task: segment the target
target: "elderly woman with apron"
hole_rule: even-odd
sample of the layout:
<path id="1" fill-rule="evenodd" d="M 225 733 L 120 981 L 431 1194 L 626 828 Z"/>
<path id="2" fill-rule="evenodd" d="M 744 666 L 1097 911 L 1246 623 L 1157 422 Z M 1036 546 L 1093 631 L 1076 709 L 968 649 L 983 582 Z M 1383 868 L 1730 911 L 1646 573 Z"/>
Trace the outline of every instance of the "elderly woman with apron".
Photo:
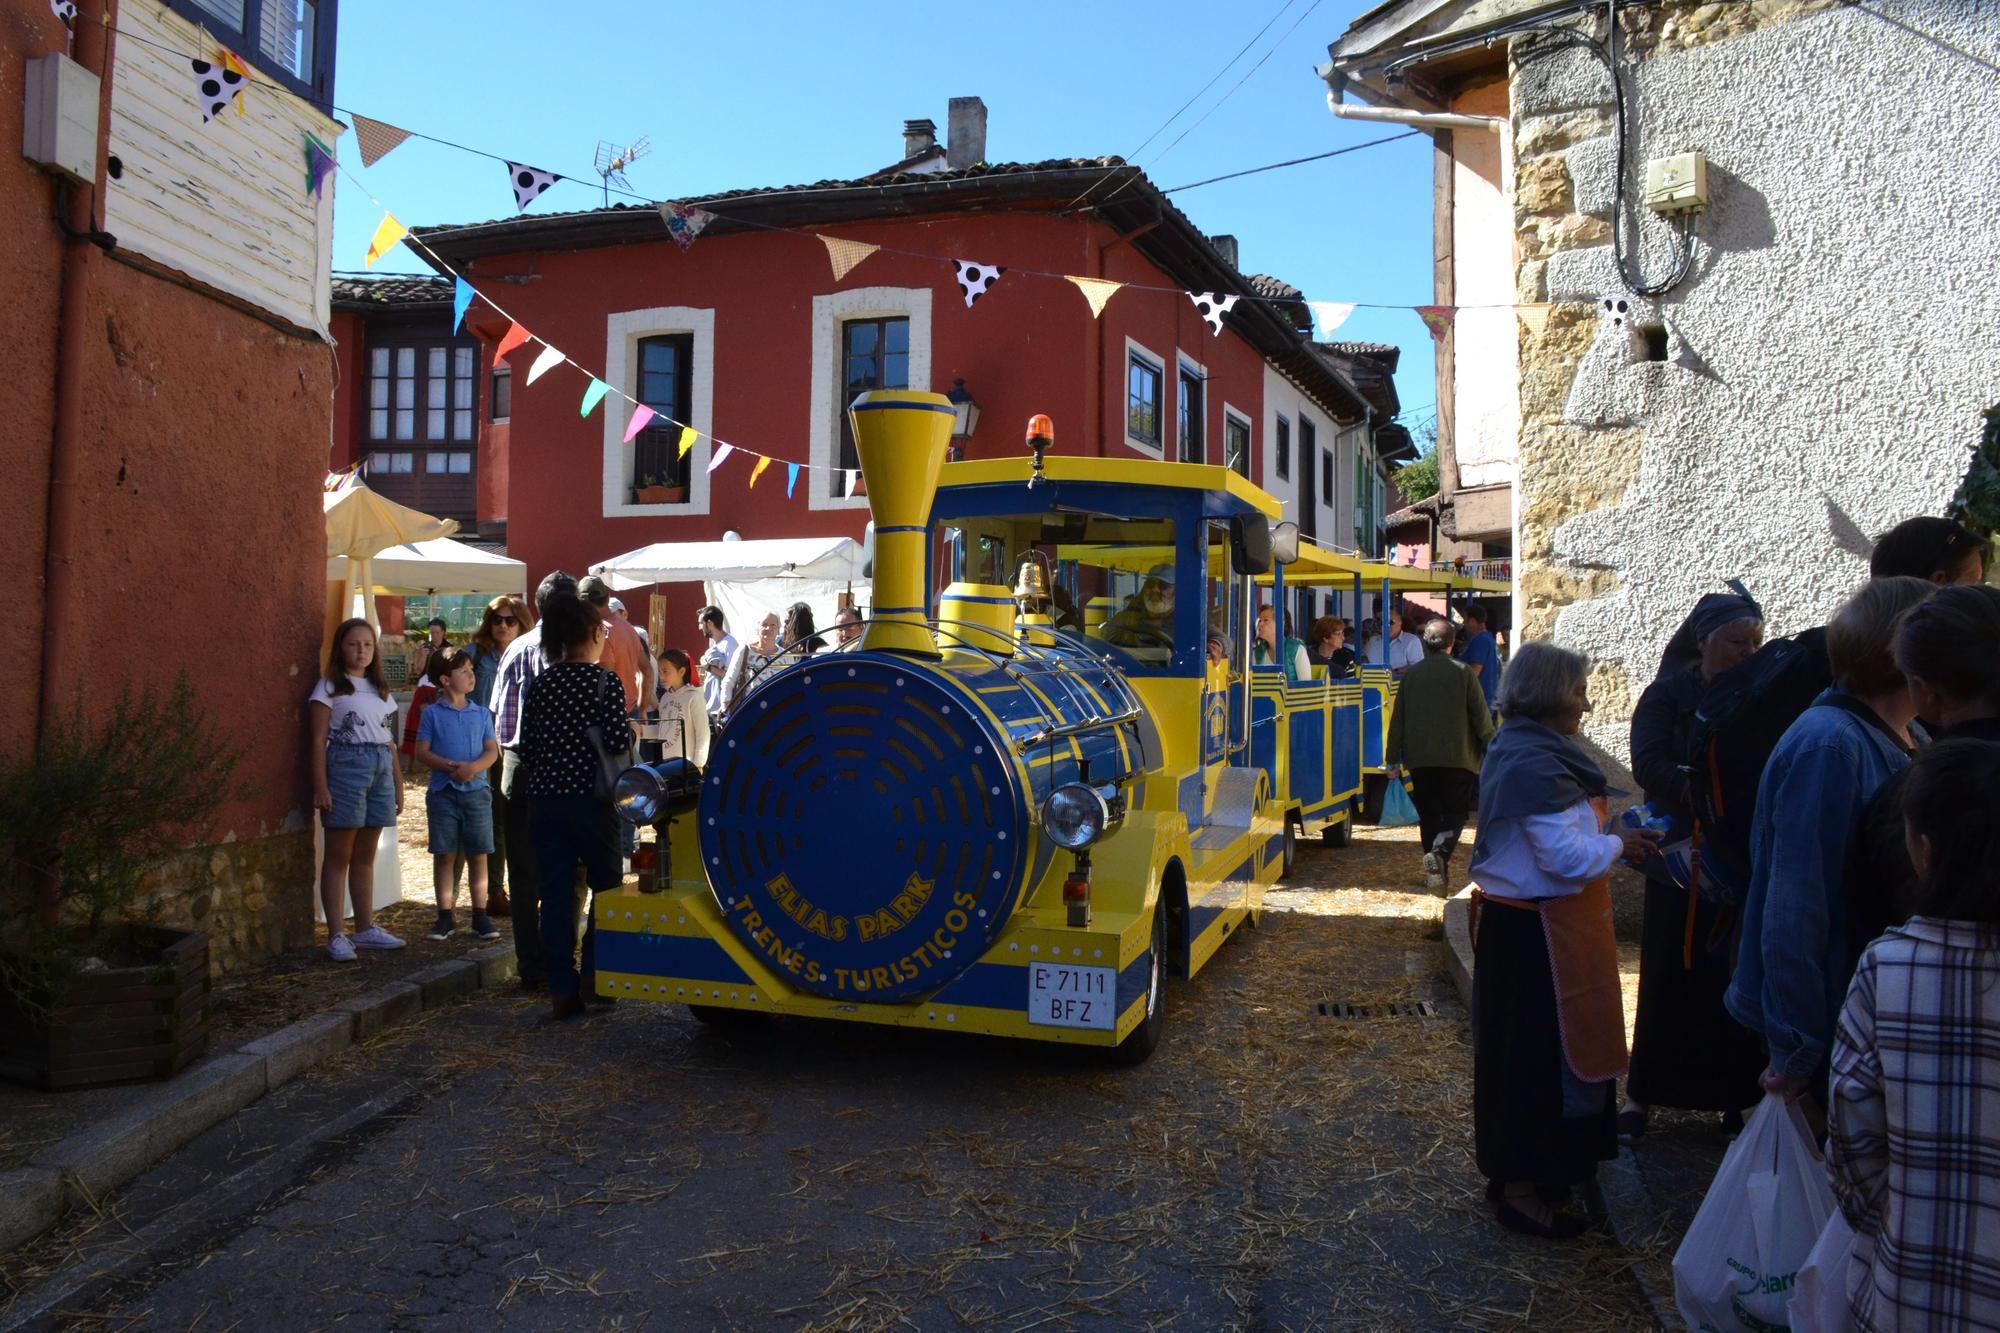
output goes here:
<path id="1" fill-rule="evenodd" d="M 1573 1186 L 1593 1178 L 1597 1162 L 1615 1157 L 1615 1089 L 1627 1066 L 1619 973 L 1607 877 L 1615 861 L 1642 857 L 1658 838 L 1650 829 L 1603 833 L 1610 790 L 1599 767 L 1573 742 L 1589 703 L 1586 658 L 1548 643 L 1524 644 L 1502 677 L 1498 702 L 1504 722 L 1483 762 L 1478 843 L 1469 869 L 1474 883 L 1474 1109 L 1476 1158 L 1499 1223 L 1518 1232 L 1567 1239 L 1587 1229 L 1584 1218 L 1558 1210 Z"/>

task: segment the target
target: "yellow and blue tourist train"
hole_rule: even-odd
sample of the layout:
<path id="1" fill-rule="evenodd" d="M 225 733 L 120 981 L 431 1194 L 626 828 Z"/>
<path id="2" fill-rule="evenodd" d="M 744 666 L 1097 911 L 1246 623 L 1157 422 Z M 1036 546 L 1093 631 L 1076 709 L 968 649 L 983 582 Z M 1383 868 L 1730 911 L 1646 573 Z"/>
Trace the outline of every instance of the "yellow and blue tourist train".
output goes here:
<path id="1" fill-rule="evenodd" d="M 631 769 L 620 782 L 620 812 L 659 831 L 658 891 L 602 894 L 595 904 L 598 991 L 618 998 L 686 1003 L 707 1022 L 771 1013 L 1099 1045 L 1124 1062 L 1145 1058 L 1162 1037 L 1167 976 L 1192 978 L 1231 935 L 1258 918 L 1265 889 L 1289 870 L 1299 834 L 1314 828 L 1342 843 L 1380 749 L 1388 708 L 1387 669 L 1367 668 L 1359 680 L 1287 682 L 1282 670 L 1248 663 L 1259 578 L 1281 594 L 1294 539 L 1273 498 L 1226 467 L 1053 455 L 1046 417 L 1030 427 L 1032 457 L 945 464 L 953 409 L 937 394 L 878 390 L 849 409 L 875 525 L 872 595 L 863 634 L 852 650 L 783 659 L 766 669 L 715 733 L 704 773 L 677 762 Z M 1368 569 L 1351 559 L 1323 579 Z"/>

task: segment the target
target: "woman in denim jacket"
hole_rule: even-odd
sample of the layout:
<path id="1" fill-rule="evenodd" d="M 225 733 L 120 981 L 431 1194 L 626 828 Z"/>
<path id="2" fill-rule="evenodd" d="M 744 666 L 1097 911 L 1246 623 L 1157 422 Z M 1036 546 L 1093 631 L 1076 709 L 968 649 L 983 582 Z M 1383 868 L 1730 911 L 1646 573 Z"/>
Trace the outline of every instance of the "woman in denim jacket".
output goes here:
<path id="1" fill-rule="evenodd" d="M 1841 607 L 1828 627 L 1826 643 L 1836 683 L 1793 723 L 1774 750 L 1760 779 L 1751 840 L 1752 876 L 1746 896 L 1736 974 L 1724 999 L 1727 1009 L 1740 1023 L 1763 1036 L 1770 1058 L 1761 1080 L 1764 1089 L 1793 1099 L 1810 1088 L 1824 1108 L 1828 1053 L 1851 975 L 1844 877 L 1856 831 L 1875 791 L 1905 765 L 1922 732 L 1911 733 L 1916 711 L 1891 648 L 1901 616 L 1937 592 L 1936 584 L 1899 576 L 1867 583 Z"/>

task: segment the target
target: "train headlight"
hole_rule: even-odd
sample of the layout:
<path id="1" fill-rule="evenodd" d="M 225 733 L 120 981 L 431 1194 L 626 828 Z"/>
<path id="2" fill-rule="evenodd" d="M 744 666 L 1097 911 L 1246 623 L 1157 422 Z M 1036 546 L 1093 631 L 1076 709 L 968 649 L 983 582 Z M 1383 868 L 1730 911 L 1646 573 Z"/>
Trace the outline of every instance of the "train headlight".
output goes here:
<path id="1" fill-rule="evenodd" d="M 636 825 L 652 824 L 674 801 L 698 796 L 701 778 L 700 771 L 685 759 L 671 758 L 655 764 L 639 764 L 625 769 L 617 779 L 613 793 L 614 806 L 621 817 Z"/>
<path id="2" fill-rule="evenodd" d="M 1046 833 L 1059 847 L 1072 851 L 1087 848 L 1101 838 L 1116 825 L 1117 819 L 1112 801 L 1099 789 L 1083 783 L 1073 783 L 1055 788 L 1044 801 L 1040 814 L 1040 821 Z"/>

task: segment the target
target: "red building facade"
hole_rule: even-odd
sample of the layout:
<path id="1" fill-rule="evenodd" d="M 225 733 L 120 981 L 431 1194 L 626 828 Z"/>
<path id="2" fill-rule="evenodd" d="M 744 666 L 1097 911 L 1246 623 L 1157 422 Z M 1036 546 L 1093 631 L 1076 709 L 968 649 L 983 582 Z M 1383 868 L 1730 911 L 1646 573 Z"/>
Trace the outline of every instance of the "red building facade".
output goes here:
<path id="1" fill-rule="evenodd" d="M 1014 453 L 1031 413 L 1054 418 L 1058 452 L 1206 460 L 1261 477 L 1266 373 L 1279 373 L 1335 428 L 1364 418 L 1367 402 L 1310 346 L 1303 304 L 1259 301 L 1223 246 L 1204 236 L 1134 169 L 1112 162 L 1062 162 L 1015 167 L 982 167 L 691 201 L 717 214 L 688 251 L 675 245 L 654 208 L 627 207 L 417 230 L 418 239 L 534 334 L 578 361 L 525 384 L 539 345 L 522 346 L 480 384 L 481 401 L 506 403 L 506 423 L 486 426 L 477 460 L 480 529 L 504 525 L 507 553 L 528 563 L 531 584 L 554 567 L 574 571 L 652 542 L 863 534 L 867 500 L 851 493 L 853 459 L 841 408 L 863 387 L 908 387 L 950 392 L 960 380 L 982 410 L 964 457 Z M 578 410 L 590 373 L 701 433 L 682 460 L 675 427 L 623 440 L 631 408 L 615 395 L 587 418 Z M 822 235 L 880 247 L 838 281 Z M 969 306 L 951 260 L 1008 269 Z M 1246 293 L 1214 334 L 1188 292 Z M 1099 317 L 1066 274 L 1123 283 Z M 670 625 L 688 625 L 702 595 L 699 586 L 668 587 Z M 481 301 L 466 323 L 491 346 L 508 323 Z M 1094 185 L 1105 202 L 1078 212 L 1069 206 Z M 778 460 L 750 487 L 755 452 Z M 710 472 L 720 441 L 740 449 Z M 805 465 L 789 498 L 786 462 Z"/>

